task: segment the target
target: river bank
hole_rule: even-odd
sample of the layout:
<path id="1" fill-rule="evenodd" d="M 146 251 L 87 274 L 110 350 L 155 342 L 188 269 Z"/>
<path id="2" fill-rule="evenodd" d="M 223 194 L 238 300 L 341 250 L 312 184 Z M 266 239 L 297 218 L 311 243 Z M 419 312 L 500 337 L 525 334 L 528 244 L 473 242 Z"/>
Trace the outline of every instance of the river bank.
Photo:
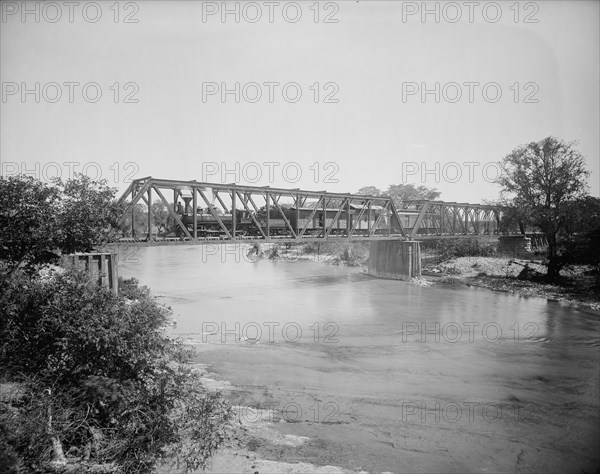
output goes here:
<path id="1" fill-rule="evenodd" d="M 545 267 L 538 261 L 500 257 L 461 257 L 451 259 L 444 262 L 424 265 L 423 270 L 424 278 L 428 281 L 444 284 L 462 284 L 490 289 L 496 291 L 518 294 L 520 296 L 545 298 L 550 301 L 563 303 L 600 313 L 600 293 L 594 288 L 595 276 L 590 274 L 592 269 L 584 266 L 573 267 L 560 273 L 563 278 L 562 284 L 553 284 L 545 282 L 541 276 L 545 273 Z M 518 279 L 526 264 L 533 276 L 531 279 Z"/>
<path id="2" fill-rule="evenodd" d="M 296 420 L 296 413 L 287 413 L 282 411 L 268 394 L 266 390 L 258 390 L 254 387 L 236 386 L 227 381 L 220 380 L 217 374 L 211 372 L 206 364 L 198 363 L 194 365 L 205 374 L 201 381 L 207 390 L 221 392 L 231 404 L 234 416 L 230 446 L 219 449 L 211 459 L 206 469 L 193 471 L 198 474 L 228 474 L 232 473 L 265 474 L 368 474 L 367 471 L 346 469 L 339 466 L 330 464 L 332 455 L 325 446 L 314 442 L 322 443 L 324 441 L 293 433 L 300 427 L 300 423 L 305 423 L 310 420 Z M 157 474 L 167 474 L 169 467 L 164 467 Z M 313 462 L 306 461 L 308 451 Z M 320 420 L 313 420 L 317 425 Z"/>

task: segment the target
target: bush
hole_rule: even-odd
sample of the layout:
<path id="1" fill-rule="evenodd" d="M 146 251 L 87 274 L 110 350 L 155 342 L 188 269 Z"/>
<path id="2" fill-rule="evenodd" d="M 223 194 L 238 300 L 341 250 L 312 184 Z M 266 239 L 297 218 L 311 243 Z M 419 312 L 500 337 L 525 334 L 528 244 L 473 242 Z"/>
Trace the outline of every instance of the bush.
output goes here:
<path id="1" fill-rule="evenodd" d="M 476 238 L 468 238 L 458 239 L 439 239 L 434 241 L 430 241 L 425 244 L 424 249 L 431 248 L 441 261 L 452 258 L 465 257 L 488 257 L 496 255 L 496 248 L 492 244 L 484 242 Z"/>
<path id="2" fill-rule="evenodd" d="M 169 310 L 157 304 L 146 288 L 139 286 L 135 280 L 124 281 L 119 296 L 89 282 L 86 274 L 71 270 L 50 272 L 46 277 L 21 273 L 0 276 L 0 330 L 3 335 L 0 345 L 1 381 L 16 383 L 18 396 L 0 399 L 0 432 L 4 441 L 0 444 L 0 455 L 16 457 L 28 471 L 44 471 L 50 461 L 91 462 L 126 472 L 150 472 L 160 460 L 170 455 L 179 457 L 186 468 L 204 467 L 208 458 L 227 437 L 226 425 L 232 414 L 221 395 L 206 392 L 200 384 L 200 375 L 182 363 L 189 359 L 189 353 L 182 344 L 166 336 L 163 330 L 170 316 Z"/>

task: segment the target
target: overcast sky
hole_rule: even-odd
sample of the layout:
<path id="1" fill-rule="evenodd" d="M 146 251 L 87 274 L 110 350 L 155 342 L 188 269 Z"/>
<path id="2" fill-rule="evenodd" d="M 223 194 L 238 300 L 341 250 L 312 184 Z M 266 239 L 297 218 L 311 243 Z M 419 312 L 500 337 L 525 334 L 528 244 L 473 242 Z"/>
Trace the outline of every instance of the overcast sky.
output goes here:
<path id="1" fill-rule="evenodd" d="M 1 161 L 4 176 L 23 168 L 43 178 L 84 170 L 93 177 L 99 173 L 112 185 L 125 189 L 127 177 L 152 177 L 350 192 L 368 184 L 384 189 L 390 184 L 409 183 L 438 188 L 447 201 L 477 202 L 498 197 L 498 187 L 491 183 L 497 172 L 495 163 L 517 146 L 552 135 L 578 143 L 591 171 L 590 191 L 599 195 L 599 2 L 429 2 L 424 13 L 421 2 L 378 1 L 302 2 L 107 2 L 66 3 L 2 2 L 1 38 Z"/>

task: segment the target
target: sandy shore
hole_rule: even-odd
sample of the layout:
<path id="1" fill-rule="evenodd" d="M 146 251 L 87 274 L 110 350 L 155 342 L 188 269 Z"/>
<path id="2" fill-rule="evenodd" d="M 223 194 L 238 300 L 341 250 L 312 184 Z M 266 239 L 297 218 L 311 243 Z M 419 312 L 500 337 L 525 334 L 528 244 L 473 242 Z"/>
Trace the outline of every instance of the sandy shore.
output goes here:
<path id="1" fill-rule="evenodd" d="M 285 420 L 275 416 L 273 411 L 238 405 L 232 405 L 234 416 L 231 440 L 228 446 L 220 448 L 210 460 L 207 469 L 193 471 L 194 473 L 215 474 L 229 474 L 234 473 L 247 474 L 370 474 L 365 471 L 355 471 L 332 465 L 317 465 L 305 462 L 292 463 L 281 461 L 264 459 L 260 456 L 259 451 L 275 452 L 279 450 L 292 450 L 300 448 L 308 442 L 311 438 L 290 434 L 284 434 L 285 430 L 277 429 L 277 425 L 287 424 Z M 230 400 L 236 398 L 236 392 L 244 388 L 232 386 L 230 382 L 216 379 L 216 374 L 207 372 L 208 368 L 206 364 L 196 364 L 197 368 L 205 373 L 202 382 L 206 389 L 212 391 L 220 391 Z M 158 472 L 164 474 L 171 472 L 168 466 L 163 466 Z"/>

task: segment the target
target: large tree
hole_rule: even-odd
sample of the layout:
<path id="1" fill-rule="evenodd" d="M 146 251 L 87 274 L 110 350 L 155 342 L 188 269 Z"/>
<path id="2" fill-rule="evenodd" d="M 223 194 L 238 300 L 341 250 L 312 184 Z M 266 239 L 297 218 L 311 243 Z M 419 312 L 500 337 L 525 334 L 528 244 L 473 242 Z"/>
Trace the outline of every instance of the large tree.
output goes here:
<path id="1" fill-rule="evenodd" d="M 560 243 L 560 247 L 564 256 L 563 261 L 567 264 L 587 264 L 595 266 L 597 271 L 597 279 L 600 284 L 600 235 L 600 198 L 590 196 L 586 196 L 571 203 L 566 219 L 564 237 Z"/>
<path id="2" fill-rule="evenodd" d="M 76 177 L 63 183 L 60 179 L 53 182 L 58 188 L 61 196 L 59 213 L 56 217 L 57 231 L 60 236 L 60 248 L 62 252 L 67 253 L 92 250 L 95 246 L 106 242 L 113 230 L 117 228 L 121 211 L 115 199 L 116 189 L 108 186 L 106 180 L 95 181 L 84 175 L 77 175 Z"/>
<path id="3" fill-rule="evenodd" d="M 551 136 L 538 141 L 517 147 L 502 160 L 503 172 L 497 181 L 502 187 L 502 196 L 510 204 L 520 210 L 520 215 L 526 222 L 541 229 L 548 241 L 548 278 L 553 279 L 558 276 L 561 266 L 561 260 L 558 250 L 559 235 L 563 230 L 573 202 L 586 195 L 586 181 L 589 173 L 586 169 L 584 158 L 576 147 L 576 143 L 569 143 Z"/>
<path id="4" fill-rule="evenodd" d="M 376 196 L 380 196 L 381 194 L 381 190 L 374 186 L 365 186 L 360 188 L 357 192 L 357 194 L 361 195 Z"/>
<path id="5" fill-rule="evenodd" d="M 0 259 L 12 269 L 24 266 L 33 266 L 51 261 L 61 253 L 71 253 L 81 251 L 88 251 L 105 241 L 112 229 L 116 227 L 119 215 L 119 208 L 114 198 L 116 190 L 107 186 L 105 181 L 96 182 L 83 175 L 79 175 L 65 182 L 56 179 L 53 184 L 48 184 L 27 176 L 0 177 Z"/>
<path id="6" fill-rule="evenodd" d="M 5 178 L 0 176 L 0 260 L 6 262 L 10 268 L 17 268 L 23 263 L 37 264 L 49 261 L 55 256 L 52 251 L 59 247 L 59 238 L 55 231 L 56 225 L 55 218 L 58 213 L 60 196 L 57 188 L 48 185 L 31 177 L 20 176 Z"/>
<path id="7" fill-rule="evenodd" d="M 441 194 L 438 190 L 421 185 L 416 187 L 412 184 L 399 184 L 397 185 L 390 185 L 384 194 L 391 197 L 396 205 L 399 205 L 404 202 L 414 200 L 436 200 Z"/>
<path id="8" fill-rule="evenodd" d="M 357 194 L 375 196 L 382 196 L 391 197 L 395 205 L 398 207 L 404 202 L 412 200 L 433 200 L 438 199 L 441 193 L 435 189 L 420 185 L 416 188 L 414 184 L 399 184 L 397 185 L 390 185 L 386 191 L 382 191 L 374 186 L 366 186 L 359 189 Z"/>

